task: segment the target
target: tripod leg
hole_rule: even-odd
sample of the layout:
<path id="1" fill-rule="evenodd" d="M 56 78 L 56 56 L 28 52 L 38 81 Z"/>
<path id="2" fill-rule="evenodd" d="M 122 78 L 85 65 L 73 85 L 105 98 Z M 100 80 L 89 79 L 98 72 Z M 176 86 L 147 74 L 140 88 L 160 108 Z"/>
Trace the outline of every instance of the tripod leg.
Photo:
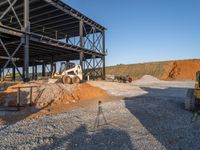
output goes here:
<path id="1" fill-rule="evenodd" d="M 102 110 L 102 115 L 104 120 L 107 126 L 107 124 L 108 124 L 103 112 Z"/>
<path id="2" fill-rule="evenodd" d="M 97 129 L 99 126 L 100 114 L 99 112 L 97 122 Z"/>
<path id="3" fill-rule="evenodd" d="M 98 111 L 95 121 L 94 126 L 94 130 L 95 130 L 97 126 L 98 128 L 98 124 L 99 120 L 98 122 L 99 118 L 99 113 Z"/>

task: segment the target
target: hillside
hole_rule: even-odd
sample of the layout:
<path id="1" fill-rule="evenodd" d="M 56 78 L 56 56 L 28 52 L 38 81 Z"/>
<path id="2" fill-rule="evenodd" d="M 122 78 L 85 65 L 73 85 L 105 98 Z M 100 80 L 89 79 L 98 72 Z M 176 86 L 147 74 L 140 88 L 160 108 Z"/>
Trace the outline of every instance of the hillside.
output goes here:
<path id="1" fill-rule="evenodd" d="M 140 78 L 144 75 L 149 74 L 147 75 L 151 75 L 163 80 L 194 80 L 195 78 L 195 74 L 197 70 L 200 70 L 200 60 L 198 59 L 195 59 L 191 60 L 178 60 L 172 61 L 154 62 L 138 64 L 123 65 L 111 66 L 106 68 L 106 74 L 110 74 L 110 75 L 114 74 L 119 75 L 129 75 L 135 79 L 139 79 Z"/>

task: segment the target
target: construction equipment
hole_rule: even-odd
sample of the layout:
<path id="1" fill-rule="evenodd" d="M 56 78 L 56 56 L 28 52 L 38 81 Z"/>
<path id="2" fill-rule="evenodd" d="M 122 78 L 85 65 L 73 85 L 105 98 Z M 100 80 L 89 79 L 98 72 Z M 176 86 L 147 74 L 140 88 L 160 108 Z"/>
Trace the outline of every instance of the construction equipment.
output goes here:
<path id="1" fill-rule="evenodd" d="M 119 75 L 106 75 L 106 80 L 114 82 L 115 81 L 119 82 L 120 83 L 127 83 L 127 82 L 131 83 L 133 80 L 129 75 L 125 76 Z"/>
<path id="2" fill-rule="evenodd" d="M 131 83 L 132 82 L 132 78 L 131 77 L 127 75 L 128 76 L 116 75 L 110 75 L 112 76 L 107 76 L 107 79 L 111 79 L 113 82 L 116 81 L 122 83 L 127 83 L 127 82 Z"/>
<path id="3" fill-rule="evenodd" d="M 80 83 L 83 78 L 82 69 L 80 65 L 76 65 L 72 63 L 65 62 L 61 62 L 60 68 L 59 71 L 52 74 L 52 78 L 55 79 L 62 79 L 62 81 L 64 84 L 79 83 Z"/>
<path id="4" fill-rule="evenodd" d="M 187 98 L 185 100 L 185 109 L 189 110 L 190 111 L 199 111 L 200 105 L 200 72 L 199 70 L 196 74 L 195 87 L 194 89 L 189 89 L 187 92 Z"/>

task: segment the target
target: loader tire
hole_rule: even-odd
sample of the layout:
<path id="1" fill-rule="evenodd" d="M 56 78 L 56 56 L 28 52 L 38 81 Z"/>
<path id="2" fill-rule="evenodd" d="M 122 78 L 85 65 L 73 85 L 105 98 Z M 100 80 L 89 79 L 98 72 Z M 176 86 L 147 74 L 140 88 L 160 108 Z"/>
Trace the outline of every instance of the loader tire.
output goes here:
<path id="1" fill-rule="evenodd" d="M 193 111 L 195 108 L 195 100 L 194 93 L 194 89 L 188 89 L 187 94 L 185 101 L 185 109 L 191 111 Z"/>
<path id="2" fill-rule="evenodd" d="M 72 79 L 68 76 L 64 76 L 62 79 L 64 84 L 71 84 L 72 83 Z"/>
<path id="3" fill-rule="evenodd" d="M 81 81 L 79 77 L 77 76 L 73 78 L 73 83 L 75 84 L 79 84 Z"/>

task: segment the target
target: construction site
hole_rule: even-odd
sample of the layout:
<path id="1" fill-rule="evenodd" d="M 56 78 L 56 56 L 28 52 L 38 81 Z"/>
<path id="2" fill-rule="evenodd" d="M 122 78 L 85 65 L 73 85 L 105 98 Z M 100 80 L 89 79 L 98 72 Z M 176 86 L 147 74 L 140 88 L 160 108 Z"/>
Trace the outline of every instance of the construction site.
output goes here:
<path id="1" fill-rule="evenodd" d="M 167 150 L 175 149 L 179 150 L 200 149 L 200 123 L 198 117 L 200 113 L 200 95 L 199 91 L 200 85 L 200 59 L 165 61 L 127 65 L 106 66 L 106 56 L 109 54 L 106 48 L 106 32 L 106 28 L 70 6 L 61 0 L 0 0 L 0 117 L 0 149 L 59 149 L 80 150 L 96 149 L 103 150 L 118 149 L 122 150 L 145 149 Z"/>

